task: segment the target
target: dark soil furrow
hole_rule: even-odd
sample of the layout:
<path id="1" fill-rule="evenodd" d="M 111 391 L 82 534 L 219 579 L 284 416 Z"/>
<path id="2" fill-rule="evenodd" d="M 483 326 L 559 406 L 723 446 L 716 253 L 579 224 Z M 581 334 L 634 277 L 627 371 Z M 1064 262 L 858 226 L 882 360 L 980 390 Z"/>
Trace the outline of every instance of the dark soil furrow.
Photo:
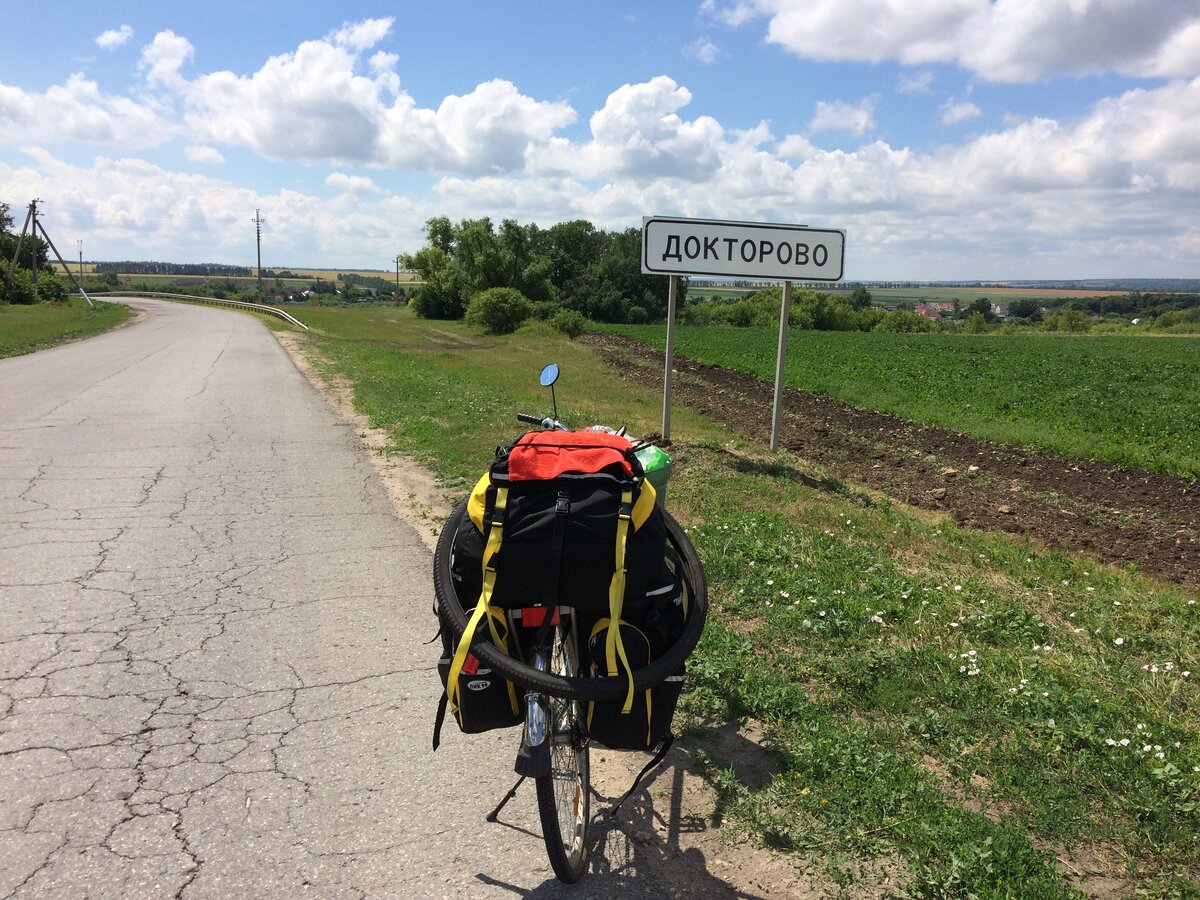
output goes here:
<path id="1" fill-rule="evenodd" d="M 789 388 L 785 394 L 781 443 L 798 456 L 828 468 L 833 475 L 883 492 L 907 505 L 948 511 L 963 526 L 1029 535 L 1051 547 L 1081 552 L 1107 563 L 1128 566 L 1193 589 L 1200 589 L 1200 487 L 1161 473 L 1080 459 L 1032 449 L 1009 447 L 948 430 L 920 425 L 893 415 L 860 409 L 823 396 Z M 722 422 L 749 439 L 768 441 L 773 386 L 755 376 L 676 356 L 673 389 L 675 400 Z M 580 338 L 626 377 L 643 384 L 662 384 L 662 352 L 623 336 L 593 333 Z"/>

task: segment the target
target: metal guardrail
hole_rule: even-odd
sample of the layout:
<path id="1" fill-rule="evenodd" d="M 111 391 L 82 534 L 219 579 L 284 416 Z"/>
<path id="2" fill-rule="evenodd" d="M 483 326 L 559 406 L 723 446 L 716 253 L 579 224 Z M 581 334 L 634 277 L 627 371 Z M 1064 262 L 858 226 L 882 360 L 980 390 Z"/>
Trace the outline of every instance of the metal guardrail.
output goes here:
<path id="1" fill-rule="evenodd" d="M 114 291 L 92 292 L 90 296 L 131 296 L 138 297 L 142 296 L 196 302 L 211 305 L 253 310 L 278 317 L 307 331 L 309 327 L 290 314 L 273 306 L 207 297 L 169 293 L 132 290 Z"/>

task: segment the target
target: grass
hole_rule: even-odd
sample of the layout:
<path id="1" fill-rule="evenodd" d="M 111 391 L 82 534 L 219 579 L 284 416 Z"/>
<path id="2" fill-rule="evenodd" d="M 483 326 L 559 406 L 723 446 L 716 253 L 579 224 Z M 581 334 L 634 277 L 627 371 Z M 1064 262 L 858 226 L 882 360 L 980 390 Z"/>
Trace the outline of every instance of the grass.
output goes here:
<path id="1" fill-rule="evenodd" d="M 1013 445 L 1037 447 L 1070 455 L 1147 468 L 1192 479 L 1200 477 L 1200 404 L 1196 404 L 1196 385 L 1200 383 L 1200 341 L 1187 338 L 1149 341 L 1141 337 L 1025 335 L 886 334 L 791 331 L 785 377 L 788 385 L 835 397 L 855 405 Z M 773 329 L 679 328 L 675 351 L 697 360 L 746 371 L 773 382 L 777 336 Z M 663 326 L 610 326 L 613 330 L 664 347 Z"/>
<path id="2" fill-rule="evenodd" d="M 1075 897 L 1070 877 L 1091 862 L 1143 897 L 1189 897 L 1200 892 L 1200 658 L 1200 607 L 1194 594 L 1004 536 L 973 532 L 861 493 L 788 455 L 741 443 L 697 414 L 675 410 L 671 507 L 690 530 L 708 572 L 713 616 L 689 665 L 690 685 L 680 719 L 717 792 L 724 825 L 834 877 L 848 897 L 865 893 L 864 871 L 882 859 L 894 873 L 895 897 Z M 624 422 L 643 434 L 658 423 L 658 395 L 620 380 L 585 351 L 539 325 L 507 338 L 484 338 L 455 323 L 422 322 L 405 311 L 321 309 L 306 316 L 329 367 L 353 381 L 357 405 L 391 433 L 396 447 L 417 456 L 464 493 L 490 460 L 494 447 L 520 432 L 511 414 L 548 408 L 535 374 L 549 360 L 561 364 L 560 413 L 573 423 Z M 772 771 L 766 780 L 746 779 L 708 743 L 712 723 L 748 719 L 762 723 Z"/>
<path id="3" fill-rule="evenodd" d="M 80 298 L 72 297 L 65 304 L 47 303 L 32 305 L 0 305 L 0 357 L 20 355 L 103 332 L 125 320 L 132 313 L 126 305 L 97 301 L 94 311 Z"/>

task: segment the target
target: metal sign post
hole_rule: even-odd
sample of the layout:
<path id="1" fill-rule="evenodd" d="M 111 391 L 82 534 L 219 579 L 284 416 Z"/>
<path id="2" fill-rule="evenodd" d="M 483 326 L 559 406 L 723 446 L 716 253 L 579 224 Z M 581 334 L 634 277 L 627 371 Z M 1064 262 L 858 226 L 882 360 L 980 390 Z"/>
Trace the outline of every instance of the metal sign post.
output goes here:
<path id="1" fill-rule="evenodd" d="M 666 367 L 663 372 L 663 423 L 662 432 L 663 440 L 671 440 L 671 369 L 675 364 L 675 309 L 676 299 L 679 295 L 679 275 L 672 275 L 670 283 L 667 289 L 667 340 Z"/>
<path id="2" fill-rule="evenodd" d="M 791 297 L 791 281 L 784 281 L 783 285 L 779 331 L 771 432 L 770 439 L 770 450 L 778 450 L 784 381 L 784 374 L 788 340 Z"/>
<path id="3" fill-rule="evenodd" d="M 641 272 L 670 275 L 664 381 L 663 438 L 670 437 L 671 386 L 674 348 L 677 284 L 678 275 L 706 276 L 710 275 L 742 278 L 784 280 L 770 444 L 772 450 L 778 449 L 792 280 L 841 281 L 844 270 L 845 232 L 839 229 L 816 229 L 803 226 L 646 216 L 643 220 Z"/>

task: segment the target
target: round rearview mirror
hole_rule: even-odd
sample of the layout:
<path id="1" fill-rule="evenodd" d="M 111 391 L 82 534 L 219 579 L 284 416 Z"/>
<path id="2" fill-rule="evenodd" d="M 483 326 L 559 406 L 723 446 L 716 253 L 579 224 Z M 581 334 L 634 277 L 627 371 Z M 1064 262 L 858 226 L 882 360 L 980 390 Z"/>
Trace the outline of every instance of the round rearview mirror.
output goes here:
<path id="1" fill-rule="evenodd" d="M 540 374 L 539 380 L 541 385 L 545 387 L 553 385 L 559 376 L 559 368 L 557 364 L 551 363 L 544 367 Z"/>

